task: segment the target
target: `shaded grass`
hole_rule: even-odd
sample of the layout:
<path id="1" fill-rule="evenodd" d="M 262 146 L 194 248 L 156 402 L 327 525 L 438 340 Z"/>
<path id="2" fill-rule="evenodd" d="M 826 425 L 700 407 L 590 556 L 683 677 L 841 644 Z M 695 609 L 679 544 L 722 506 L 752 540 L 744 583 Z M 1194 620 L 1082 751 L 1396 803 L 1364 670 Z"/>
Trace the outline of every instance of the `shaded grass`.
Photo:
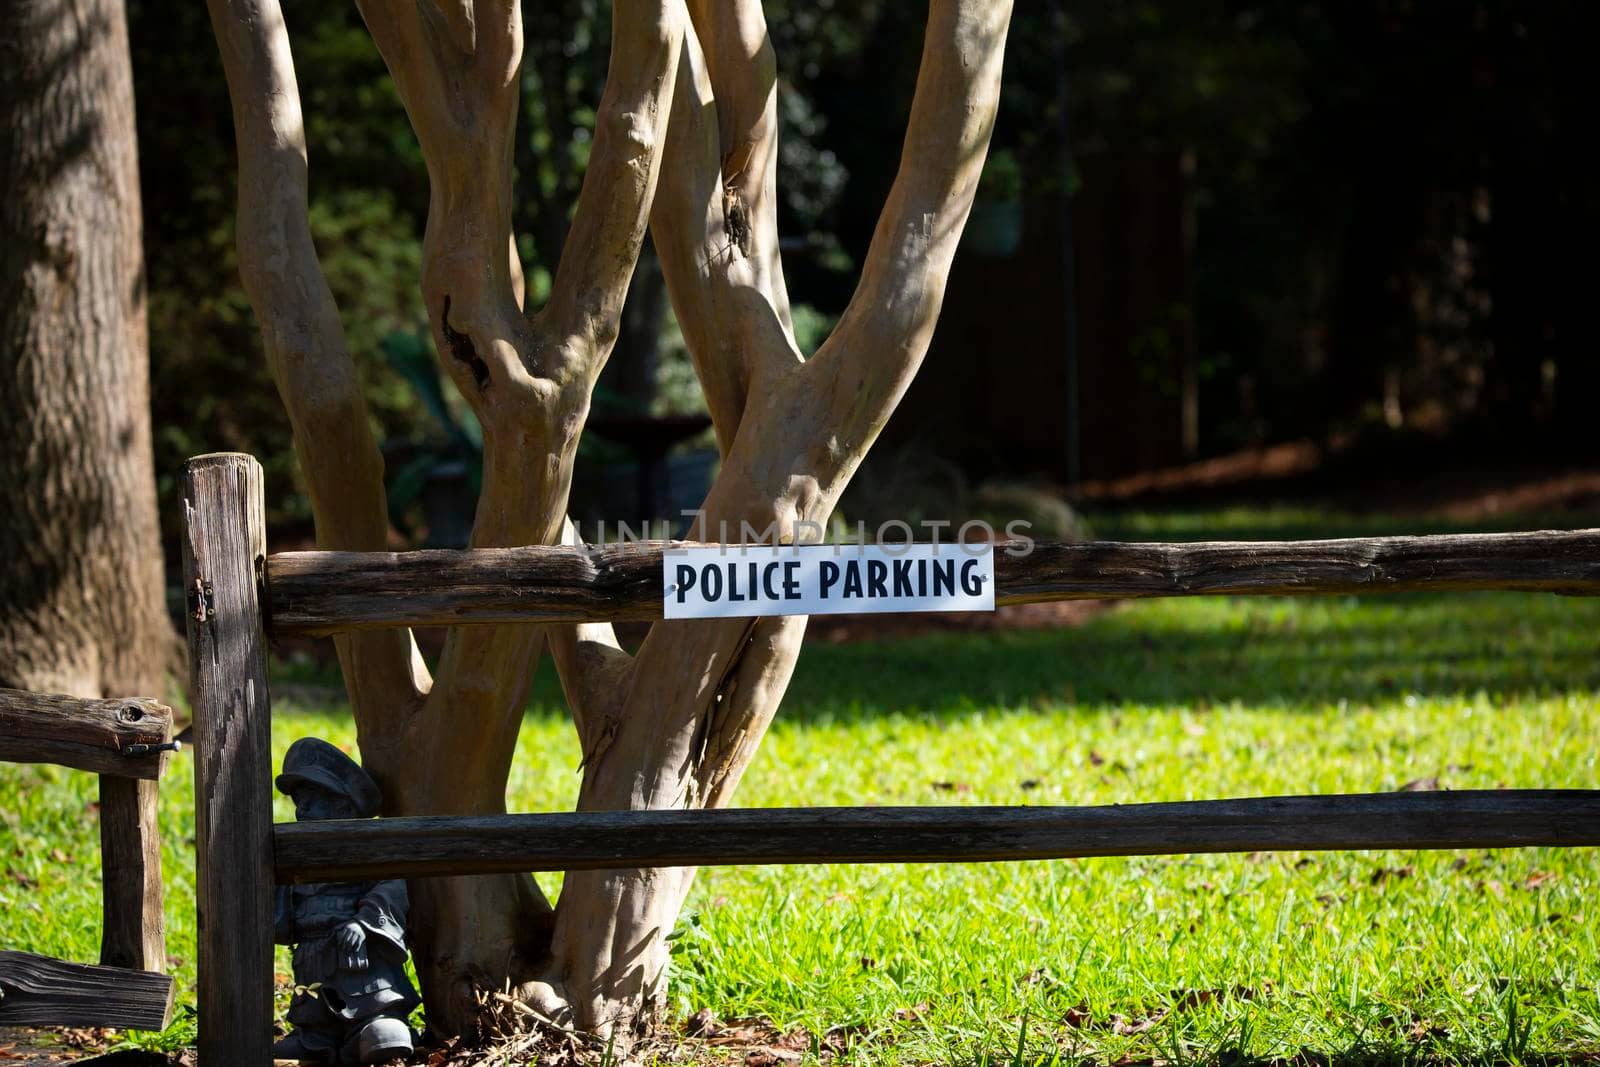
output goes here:
<path id="1" fill-rule="evenodd" d="M 764 1016 L 783 1029 L 803 1027 L 858 1062 L 979 1064 L 1158 1059 L 1219 1062 L 1319 1051 L 1352 1062 L 1527 1060 L 1600 1050 L 1600 918 L 1593 904 L 1600 873 L 1593 851 L 1520 850 L 1491 853 L 1368 853 L 1120 859 L 974 865 L 747 868 L 702 871 L 675 937 L 674 1010 Z M 1481 594 L 1437 597 L 1155 601 L 1125 606 L 1072 631 L 934 636 L 807 650 L 782 711 L 738 796 L 741 805 L 1103 803 L 1308 792 L 1380 791 L 1436 776 L 1445 787 L 1596 787 L 1599 602 L 1527 595 Z M 97 955 L 99 902 L 93 778 L 55 768 L 0 766 L 0 944 L 89 961 Z M 523 729 L 509 791 L 516 810 L 568 809 L 577 791 L 577 747 L 546 666 Z M 162 788 L 169 938 L 184 1005 L 193 1004 L 192 764 L 183 758 Z M 303 733 L 354 745 L 346 707 L 286 700 L 275 708 L 275 757 Z M 177 1043 L 193 1030 L 183 1018 L 155 1044 Z"/>

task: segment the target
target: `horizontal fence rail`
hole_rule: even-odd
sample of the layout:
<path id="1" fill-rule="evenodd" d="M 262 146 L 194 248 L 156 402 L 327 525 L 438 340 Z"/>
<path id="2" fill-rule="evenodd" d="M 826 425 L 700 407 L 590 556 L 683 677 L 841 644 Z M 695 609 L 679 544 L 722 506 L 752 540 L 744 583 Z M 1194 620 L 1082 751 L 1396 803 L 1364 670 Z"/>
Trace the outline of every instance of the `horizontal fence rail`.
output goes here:
<path id="1" fill-rule="evenodd" d="M 49 763 L 111 776 L 155 780 L 163 773 L 172 731 L 172 709 L 148 699 L 85 699 L 0 688 L 0 762 Z"/>
<path id="2" fill-rule="evenodd" d="M 1268 542 L 1126 543 L 1035 543 L 1028 555 L 1010 555 L 1006 543 L 996 544 L 997 604 L 1198 595 L 1344 594 L 1432 590 L 1512 590 L 1600 596 L 1600 530 Z M 292 552 L 273 554 L 267 564 L 267 624 L 276 635 L 317 635 L 372 628 L 522 622 L 648 621 L 662 618 L 662 551 L 684 542 L 639 542 L 589 549 L 560 546 L 391 553 Z"/>
<path id="3" fill-rule="evenodd" d="M 277 824 L 274 828 L 276 881 L 283 883 L 535 871 L 795 863 L 962 862 L 1193 853 L 1375 849 L 1438 849 L 1600 845 L 1600 790 L 1488 790 L 1280 797 L 1085 807 L 899 807 L 583 812 L 458 817 L 442 816 Z"/>

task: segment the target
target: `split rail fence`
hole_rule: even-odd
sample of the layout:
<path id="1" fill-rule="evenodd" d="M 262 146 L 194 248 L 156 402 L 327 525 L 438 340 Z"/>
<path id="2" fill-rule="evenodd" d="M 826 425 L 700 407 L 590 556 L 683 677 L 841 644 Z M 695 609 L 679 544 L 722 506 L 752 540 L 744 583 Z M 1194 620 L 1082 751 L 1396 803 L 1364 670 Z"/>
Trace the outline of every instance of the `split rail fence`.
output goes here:
<path id="1" fill-rule="evenodd" d="M 86 1026 L 162 1030 L 170 1021 L 175 983 L 166 973 L 160 840 L 157 819 L 157 785 L 172 747 L 172 711 L 153 700 L 123 699 L 90 700 L 0 689 L 0 762 L 53 764 L 98 774 L 103 908 L 100 966 L 58 960 L 0 944 L 0 1026 Z"/>
<path id="2" fill-rule="evenodd" d="M 188 592 L 197 769 L 200 1060 L 202 1067 L 268 1064 L 273 1004 L 272 900 L 274 884 L 521 871 L 802 862 L 967 861 L 1273 850 L 1438 849 L 1600 845 L 1600 790 L 1510 790 L 1283 797 L 1092 807 L 831 808 L 544 813 L 273 824 L 266 638 L 389 627 L 661 619 L 663 543 L 584 549 L 553 547 L 380 553 L 266 552 L 261 469 L 249 455 L 215 454 L 192 459 L 186 470 L 183 581 Z M 1131 544 L 1037 544 L 1026 557 L 996 552 L 996 604 L 1160 596 L 1336 594 L 1455 590 L 1521 590 L 1585 596 L 1600 594 L 1600 530 L 1263 543 Z"/>

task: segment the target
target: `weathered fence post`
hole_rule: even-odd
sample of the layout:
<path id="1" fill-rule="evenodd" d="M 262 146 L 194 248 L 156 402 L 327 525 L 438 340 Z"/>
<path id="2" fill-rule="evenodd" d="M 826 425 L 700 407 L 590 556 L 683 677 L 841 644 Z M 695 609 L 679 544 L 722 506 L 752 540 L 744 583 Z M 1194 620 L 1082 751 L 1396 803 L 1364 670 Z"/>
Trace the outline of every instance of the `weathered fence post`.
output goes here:
<path id="1" fill-rule="evenodd" d="M 222 453 L 196 457 L 186 466 L 182 491 L 184 512 L 183 569 L 195 725 L 197 853 L 199 1060 L 202 1067 L 265 1067 L 272 1061 L 273 881 L 270 726 L 266 652 L 259 591 L 265 562 L 264 497 L 262 467 L 249 455 Z"/>
<path id="2" fill-rule="evenodd" d="M 99 788 L 103 915 L 101 965 L 164 973 L 166 969 L 160 836 L 157 814 L 158 782 L 103 774 L 99 778 Z"/>

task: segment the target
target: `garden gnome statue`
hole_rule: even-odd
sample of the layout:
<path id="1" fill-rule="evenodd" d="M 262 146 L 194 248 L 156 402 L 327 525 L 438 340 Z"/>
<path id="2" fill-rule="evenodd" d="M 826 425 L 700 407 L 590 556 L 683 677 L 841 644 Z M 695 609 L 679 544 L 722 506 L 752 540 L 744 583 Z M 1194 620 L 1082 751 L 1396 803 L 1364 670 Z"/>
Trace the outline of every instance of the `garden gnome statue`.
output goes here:
<path id="1" fill-rule="evenodd" d="M 294 1030 L 274 1045 L 275 1058 L 322 1064 L 376 1064 L 404 1058 L 413 1050 L 413 1034 L 406 1019 L 420 1001 L 403 968 L 408 954 L 404 934 L 408 900 L 404 880 L 281 886 L 276 889 L 274 941 L 292 945 L 295 989 L 287 1017 Z M 298 820 L 371 818 L 379 813 L 381 790 L 363 768 L 336 747 L 318 738 L 300 738 L 288 749 L 276 788 L 293 799 Z"/>

